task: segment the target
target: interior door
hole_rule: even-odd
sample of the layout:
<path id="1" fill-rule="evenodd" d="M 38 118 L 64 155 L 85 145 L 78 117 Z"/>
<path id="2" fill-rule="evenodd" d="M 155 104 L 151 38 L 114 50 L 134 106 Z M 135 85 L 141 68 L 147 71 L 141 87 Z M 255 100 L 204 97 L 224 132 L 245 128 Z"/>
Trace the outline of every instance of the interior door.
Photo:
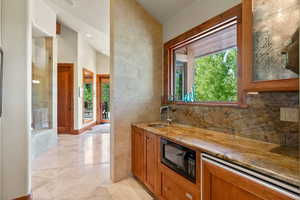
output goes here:
<path id="1" fill-rule="evenodd" d="M 58 121 L 58 133 L 71 133 L 73 129 L 73 64 L 58 64 L 58 103 L 57 107 Z"/>

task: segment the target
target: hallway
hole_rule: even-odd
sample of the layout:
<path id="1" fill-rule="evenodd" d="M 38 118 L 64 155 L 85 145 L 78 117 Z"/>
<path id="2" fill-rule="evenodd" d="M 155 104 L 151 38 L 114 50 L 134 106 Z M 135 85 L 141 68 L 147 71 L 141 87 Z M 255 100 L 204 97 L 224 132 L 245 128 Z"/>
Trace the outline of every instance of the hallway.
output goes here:
<path id="1" fill-rule="evenodd" d="M 115 184 L 110 181 L 110 142 L 109 125 L 100 125 L 81 135 L 59 135 L 59 140 L 58 145 L 42 155 L 33 161 L 32 172 L 33 200 L 92 200 L 96 199 L 107 200 L 127 199 L 132 200 L 136 199 L 151 200 L 151 196 L 132 178 L 127 179 Z"/>

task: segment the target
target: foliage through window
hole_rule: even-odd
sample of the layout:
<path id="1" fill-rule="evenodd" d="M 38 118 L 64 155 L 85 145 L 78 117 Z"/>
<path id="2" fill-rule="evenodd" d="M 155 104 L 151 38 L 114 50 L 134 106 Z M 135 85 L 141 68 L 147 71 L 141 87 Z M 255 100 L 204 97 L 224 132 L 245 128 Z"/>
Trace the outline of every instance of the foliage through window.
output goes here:
<path id="1" fill-rule="evenodd" d="M 83 123 L 87 123 L 94 119 L 94 86 L 93 88 L 94 82 L 94 73 L 86 69 L 83 69 Z"/>
<path id="2" fill-rule="evenodd" d="M 194 87 L 195 101 L 237 101 L 237 65 L 236 61 L 237 55 L 237 48 L 232 48 L 213 54 L 197 58 L 195 62 Z"/>
<path id="3" fill-rule="evenodd" d="M 85 82 L 84 87 L 84 101 L 86 105 L 86 107 L 91 113 L 93 109 L 93 88 L 92 84 L 86 84 Z"/>
<path id="4" fill-rule="evenodd" d="M 172 69 L 172 88 L 170 97 L 172 101 L 189 102 L 212 102 L 235 103 L 239 101 L 238 86 L 238 52 L 237 35 L 238 31 L 237 24 L 237 20 L 234 19 L 229 22 L 215 26 L 216 28 L 206 31 L 205 34 L 201 35 L 196 39 L 192 40 L 172 49 L 173 64 Z"/>

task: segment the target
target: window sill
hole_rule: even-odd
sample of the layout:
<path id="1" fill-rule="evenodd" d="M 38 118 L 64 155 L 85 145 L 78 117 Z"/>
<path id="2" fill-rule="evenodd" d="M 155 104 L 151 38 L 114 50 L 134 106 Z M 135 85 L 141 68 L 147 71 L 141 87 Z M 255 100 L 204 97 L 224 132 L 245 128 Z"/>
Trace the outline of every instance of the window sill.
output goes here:
<path id="1" fill-rule="evenodd" d="M 236 102 L 231 103 L 225 102 L 187 102 L 179 101 L 173 102 L 169 101 L 168 104 L 179 105 L 196 106 L 200 106 L 217 107 L 227 107 L 244 108 L 248 108 L 248 106 L 249 105 Z"/>

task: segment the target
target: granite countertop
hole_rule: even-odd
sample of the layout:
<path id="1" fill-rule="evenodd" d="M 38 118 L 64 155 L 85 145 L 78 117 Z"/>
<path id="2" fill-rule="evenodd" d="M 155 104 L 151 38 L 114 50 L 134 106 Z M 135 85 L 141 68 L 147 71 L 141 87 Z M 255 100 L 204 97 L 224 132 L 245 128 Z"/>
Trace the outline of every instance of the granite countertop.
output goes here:
<path id="1" fill-rule="evenodd" d="M 208 153 L 222 159 L 232 162 L 283 181 L 294 185 L 300 187 L 300 171 L 299 148 L 295 148 L 283 147 L 277 144 L 268 143 L 233 135 L 194 127 L 180 124 L 173 124 L 169 126 L 159 128 L 149 127 L 149 125 L 154 123 L 136 123 L 132 125 L 163 137 L 165 137 L 200 150 L 200 151 Z"/>

